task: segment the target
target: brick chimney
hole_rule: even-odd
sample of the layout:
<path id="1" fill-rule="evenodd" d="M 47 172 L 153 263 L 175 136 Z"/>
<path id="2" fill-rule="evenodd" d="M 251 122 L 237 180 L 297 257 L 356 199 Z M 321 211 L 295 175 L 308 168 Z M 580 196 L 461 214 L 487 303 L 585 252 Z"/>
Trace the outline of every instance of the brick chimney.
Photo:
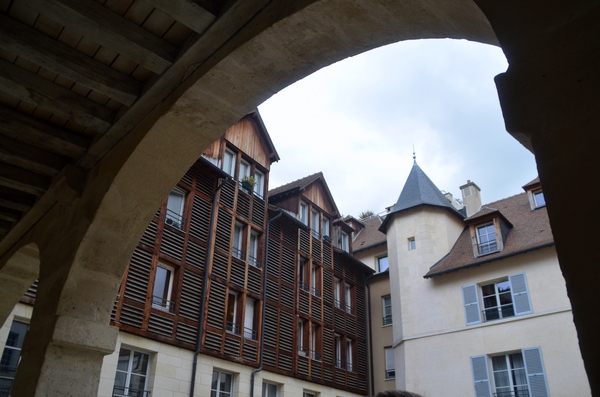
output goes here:
<path id="1" fill-rule="evenodd" d="M 480 188 L 473 182 L 472 183 L 469 179 L 465 185 L 459 186 L 462 194 L 462 200 L 467 209 L 467 217 L 468 217 L 479 211 L 481 208 L 481 203 Z"/>

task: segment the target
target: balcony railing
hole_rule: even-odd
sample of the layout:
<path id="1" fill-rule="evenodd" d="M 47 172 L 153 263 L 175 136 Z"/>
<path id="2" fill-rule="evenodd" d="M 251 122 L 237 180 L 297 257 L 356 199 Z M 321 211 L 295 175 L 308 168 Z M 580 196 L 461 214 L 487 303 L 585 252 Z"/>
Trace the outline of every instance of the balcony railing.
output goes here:
<path id="1" fill-rule="evenodd" d="M 312 232 L 312 236 L 317 239 L 320 239 L 321 237 L 320 233 L 316 230 L 313 229 Z"/>
<path id="2" fill-rule="evenodd" d="M 245 326 L 244 331 L 244 338 L 247 339 L 255 341 L 257 341 L 258 331 L 251 328 L 246 328 Z"/>
<path id="3" fill-rule="evenodd" d="M 340 359 L 336 359 L 335 362 L 335 367 L 342 369 L 345 369 L 346 365 L 345 366 L 345 362 Z"/>
<path id="4" fill-rule="evenodd" d="M 483 310 L 484 321 L 489 321 L 514 316 L 514 307 L 512 303 L 491 308 L 487 308 Z"/>
<path id="5" fill-rule="evenodd" d="M 346 313 L 351 314 L 353 314 L 353 310 L 352 306 L 346 304 L 345 307 L 345 309 Z"/>
<path id="6" fill-rule="evenodd" d="M 321 296 L 321 290 L 317 288 L 315 288 L 313 287 L 311 292 L 313 296 L 320 298 Z"/>
<path id="7" fill-rule="evenodd" d="M 353 363 L 349 362 L 347 364 L 346 362 L 346 367 L 347 371 L 352 372 L 354 372 L 354 368 Z"/>
<path id="8" fill-rule="evenodd" d="M 132 397 L 149 397 L 152 391 L 139 389 L 134 389 L 126 387 L 118 386 L 114 386 L 112 396 L 115 397 L 125 397 L 123 396 Z"/>
<path id="9" fill-rule="evenodd" d="M 340 300 L 336 299 L 334 299 L 334 307 L 340 309 L 342 308 L 342 304 Z"/>
<path id="10" fill-rule="evenodd" d="M 299 288 L 304 291 L 310 292 L 310 288 L 308 284 L 301 281 L 299 281 Z"/>
<path id="11" fill-rule="evenodd" d="M 226 324 L 226 331 L 229 333 L 231 333 L 236 335 L 240 335 L 241 327 L 240 325 L 229 321 L 227 321 Z"/>
<path id="12" fill-rule="evenodd" d="M 314 350 L 309 350 L 310 356 L 311 359 L 317 361 L 321 361 L 321 353 Z"/>
<path id="13" fill-rule="evenodd" d="M 261 266 L 260 262 L 259 262 L 258 258 L 255 257 L 251 255 L 249 255 L 248 258 L 248 263 L 252 266 L 257 267 L 255 268 L 260 268 Z"/>
<path id="14" fill-rule="evenodd" d="M 504 390 L 498 391 L 498 390 L 494 393 L 494 397 L 529 397 L 530 395 L 529 391 L 527 386 L 519 386 L 512 388 L 512 390 Z"/>
<path id="15" fill-rule="evenodd" d="M 390 314 L 383 317 L 383 325 L 388 325 L 392 324 L 392 315 Z"/>
<path id="16" fill-rule="evenodd" d="M 166 213 L 165 222 L 166 224 L 178 229 L 183 230 L 184 228 L 184 223 L 185 219 L 179 214 L 171 210 L 167 209 Z"/>
<path id="17" fill-rule="evenodd" d="M 242 260 L 244 260 L 244 251 L 236 247 L 232 247 L 232 256 L 235 258 Z"/>
<path id="18" fill-rule="evenodd" d="M 169 313 L 173 313 L 174 311 L 175 306 L 175 302 L 162 298 L 158 296 L 153 296 L 152 299 L 152 306 L 153 308 L 169 312 Z"/>

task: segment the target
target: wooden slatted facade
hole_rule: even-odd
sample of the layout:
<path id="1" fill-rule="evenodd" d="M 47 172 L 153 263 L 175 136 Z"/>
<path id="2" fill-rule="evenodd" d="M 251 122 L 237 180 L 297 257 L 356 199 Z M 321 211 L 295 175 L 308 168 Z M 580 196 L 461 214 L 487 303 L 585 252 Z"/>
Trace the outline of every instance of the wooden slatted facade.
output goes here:
<path id="1" fill-rule="evenodd" d="M 264 189 L 267 187 L 269 166 L 274 157 L 267 142 L 257 133 L 252 117 L 247 117 L 208 149 L 200 160 L 186 173 L 177 186 L 177 192 L 185 192 L 182 219 L 168 224 L 169 199 L 165 200 L 146 230 L 133 254 L 116 301 L 112 323 L 127 332 L 192 350 L 196 348 L 200 328 L 201 353 L 255 367 L 259 364 L 260 340 L 264 342 L 263 364 L 266 370 L 363 395 L 367 393 L 367 368 L 365 320 L 366 313 L 364 279 L 370 274 L 368 268 L 334 246 L 331 240 L 299 227 L 298 223 L 283 217 L 270 223 L 269 254 L 265 253 L 267 220 L 278 212 L 278 203 L 266 204 L 266 193 L 249 191 L 240 186 L 240 163 L 264 175 Z M 289 197 L 281 206 L 290 214 L 293 203 L 305 202 L 331 224 L 339 216 L 324 180 L 309 189 L 309 196 Z M 172 276 L 170 294 L 165 301 L 157 301 L 153 290 L 160 281 L 160 268 L 169 269 Z M 352 289 L 350 307 L 336 307 L 334 278 L 341 280 Z M 224 178 L 224 156 L 226 150 L 235 155 L 231 179 Z M 346 357 L 347 351 L 336 353 L 335 335 L 352 344 L 352 358 Z M 309 287 L 298 283 L 301 259 L 305 264 Z M 256 249 L 251 252 L 251 234 L 258 237 Z M 262 309 L 267 327 L 261 327 Z M 300 330 L 299 319 L 305 322 L 305 328 Z M 306 352 L 309 337 L 311 348 Z M 267 299 L 263 303 L 263 290 Z"/>

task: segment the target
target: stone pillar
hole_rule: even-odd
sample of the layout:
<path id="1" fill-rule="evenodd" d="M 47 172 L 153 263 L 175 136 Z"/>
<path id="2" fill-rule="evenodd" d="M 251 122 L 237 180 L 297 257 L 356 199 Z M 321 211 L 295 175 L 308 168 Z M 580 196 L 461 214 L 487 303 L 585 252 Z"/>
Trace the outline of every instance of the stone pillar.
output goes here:
<path id="1" fill-rule="evenodd" d="M 593 395 L 600 395 L 600 341 L 597 337 L 600 326 L 600 255 L 595 249 L 600 239 L 600 212 L 598 205 L 600 194 L 600 161 L 598 153 L 600 146 L 600 55 L 600 23 L 600 8 L 596 1 L 561 2 L 555 1 L 541 3 L 516 0 L 501 3 L 491 0 L 476 1 L 491 22 L 509 62 L 509 70 L 497 77 L 496 81 L 507 130 L 534 153 L 552 227 L 559 260 L 571 302 L 582 354 Z"/>

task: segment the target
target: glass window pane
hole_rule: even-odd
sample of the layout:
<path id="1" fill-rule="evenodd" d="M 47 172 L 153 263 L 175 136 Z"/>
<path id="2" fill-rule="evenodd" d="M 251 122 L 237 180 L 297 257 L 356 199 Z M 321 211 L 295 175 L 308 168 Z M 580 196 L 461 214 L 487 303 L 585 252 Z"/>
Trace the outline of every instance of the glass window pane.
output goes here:
<path id="1" fill-rule="evenodd" d="M 226 392 L 230 392 L 231 390 L 231 378 L 232 378 L 231 374 L 223 373 L 221 373 L 220 390 Z"/>
<path id="2" fill-rule="evenodd" d="M 510 282 L 508 281 L 502 281 L 504 282 L 500 282 L 497 284 L 499 293 L 500 292 L 505 292 L 510 291 Z"/>
<path id="3" fill-rule="evenodd" d="M 118 362 L 117 369 L 123 371 L 127 371 L 128 369 L 130 354 L 131 353 L 129 349 L 121 348 L 120 350 Z"/>
<path id="4" fill-rule="evenodd" d="M 148 355 L 144 353 L 138 352 L 134 352 L 133 363 L 132 368 L 132 372 L 138 374 L 146 374 L 147 370 L 148 359 Z"/>

